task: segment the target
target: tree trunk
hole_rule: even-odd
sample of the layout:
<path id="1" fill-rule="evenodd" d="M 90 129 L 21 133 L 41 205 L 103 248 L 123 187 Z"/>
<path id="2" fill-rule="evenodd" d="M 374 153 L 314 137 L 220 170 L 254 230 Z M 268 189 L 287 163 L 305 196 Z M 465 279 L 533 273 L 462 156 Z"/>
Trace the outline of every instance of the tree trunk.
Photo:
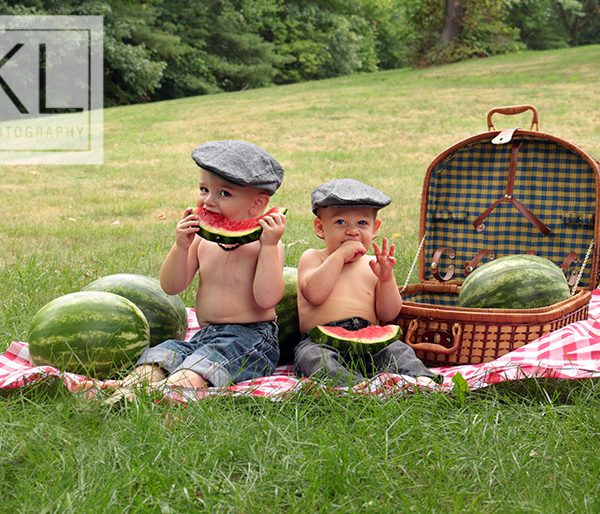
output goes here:
<path id="1" fill-rule="evenodd" d="M 444 24 L 442 30 L 440 39 L 443 44 L 449 44 L 462 32 L 465 13 L 465 8 L 461 0 L 446 0 L 446 10 Z"/>

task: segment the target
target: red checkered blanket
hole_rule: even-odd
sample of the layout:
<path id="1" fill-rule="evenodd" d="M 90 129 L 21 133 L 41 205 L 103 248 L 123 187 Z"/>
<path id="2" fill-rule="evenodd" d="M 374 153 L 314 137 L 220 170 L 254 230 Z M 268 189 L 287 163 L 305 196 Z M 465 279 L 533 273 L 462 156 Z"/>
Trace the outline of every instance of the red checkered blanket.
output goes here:
<path id="1" fill-rule="evenodd" d="M 502 382 L 533 378 L 576 379 L 600 377 L 600 288 L 593 293 L 587 320 L 574 323 L 538 339 L 489 363 L 474 365 L 453 366 L 434 368 L 434 371 L 444 376 L 444 382 L 440 386 L 430 381 L 392 374 L 383 373 L 355 387 L 353 392 L 385 396 L 419 388 L 444 391 L 451 391 L 455 385 L 454 376 L 460 374 L 471 390 Z M 5 353 L 0 356 L 0 389 L 20 388 L 32 383 L 52 379 L 61 380 L 70 392 L 76 393 L 84 391 L 88 392 L 106 388 L 106 383 L 75 374 L 62 372 L 50 366 L 32 366 L 29 360 L 28 344 L 24 342 L 12 342 Z M 298 380 L 293 374 L 291 366 L 280 366 L 273 375 L 220 388 L 209 388 L 204 391 L 187 391 L 164 389 L 165 398 L 184 402 L 193 399 L 217 395 L 248 395 L 277 398 L 304 390 L 314 385 L 307 379 Z M 191 337 L 198 328 L 195 311 L 189 308 L 189 324 L 187 338 Z"/>

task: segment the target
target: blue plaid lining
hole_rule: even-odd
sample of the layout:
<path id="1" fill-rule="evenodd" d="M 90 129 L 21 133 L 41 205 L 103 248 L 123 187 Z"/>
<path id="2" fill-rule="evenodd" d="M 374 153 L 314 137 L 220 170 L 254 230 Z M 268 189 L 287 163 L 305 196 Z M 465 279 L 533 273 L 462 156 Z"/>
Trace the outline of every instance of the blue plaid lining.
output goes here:
<path id="1" fill-rule="evenodd" d="M 532 251 L 560 265 L 569 253 L 575 251 L 583 259 L 594 236 L 594 225 L 596 209 L 596 177 L 593 169 L 585 159 L 557 142 L 526 137 L 521 139 L 522 145 L 518 155 L 513 193 L 516 198 L 539 218 L 552 231 L 547 235 L 543 234 L 510 203 L 502 203 L 484 220 L 485 230 L 477 231 L 473 225 L 476 218 L 505 193 L 510 161 L 511 145 L 494 145 L 486 139 L 463 146 L 437 165 L 431 175 L 426 216 L 426 263 L 441 246 L 449 246 L 455 249 L 457 255 L 451 260 L 445 253 L 439 266 L 443 271 L 451 263 L 458 268 L 454 279 L 464 279 L 463 265 L 471 260 L 478 251 L 485 248 L 495 251 L 496 257 Z M 590 280 L 591 262 L 588 262 L 579 286 L 587 286 Z M 426 265 L 425 280 L 434 280 L 432 275 Z"/>

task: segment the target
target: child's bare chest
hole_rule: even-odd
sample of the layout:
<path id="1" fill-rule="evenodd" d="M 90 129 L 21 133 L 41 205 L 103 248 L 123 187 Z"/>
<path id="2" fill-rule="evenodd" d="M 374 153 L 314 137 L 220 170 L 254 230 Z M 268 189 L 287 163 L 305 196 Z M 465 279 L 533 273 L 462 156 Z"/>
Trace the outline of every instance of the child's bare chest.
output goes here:
<path id="1" fill-rule="evenodd" d="M 359 261 L 345 265 L 342 269 L 339 277 L 334 288 L 333 294 L 336 296 L 353 297 L 373 296 L 376 283 L 376 278 L 367 262 L 364 258 Z"/>
<path id="2" fill-rule="evenodd" d="M 201 285 L 217 285 L 221 287 L 235 286 L 236 287 L 251 285 L 255 273 L 258 250 L 257 245 L 251 244 L 241 246 L 233 250 L 227 251 L 215 244 L 206 243 L 199 247 L 198 260 L 199 265 L 198 270 Z"/>

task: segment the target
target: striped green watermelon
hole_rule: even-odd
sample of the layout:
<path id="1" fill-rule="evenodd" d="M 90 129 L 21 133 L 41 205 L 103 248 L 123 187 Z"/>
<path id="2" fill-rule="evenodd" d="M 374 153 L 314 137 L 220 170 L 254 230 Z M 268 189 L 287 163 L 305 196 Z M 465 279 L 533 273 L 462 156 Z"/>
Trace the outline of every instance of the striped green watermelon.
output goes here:
<path id="1" fill-rule="evenodd" d="M 102 277 L 84 287 L 82 291 L 103 291 L 118 294 L 128 299 L 137 305 L 143 312 L 149 324 L 150 330 L 150 346 L 152 347 L 168 339 L 184 339 L 187 329 L 187 309 L 179 296 L 166 294 L 162 289 L 159 280 L 143 275 L 120 273 Z"/>
<path id="2" fill-rule="evenodd" d="M 289 364 L 293 362 L 295 346 L 299 343 L 301 337 L 299 323 L 297 304 L 297 294 L 298 272 L 296 267 L 285 267 L 283 270 L 283 276 L 285 284 L 285 290 L 283 298 L 276 307 L 277 321 L 279 329 L 279 341 L 280 353 L 279 364 Z"/>
<path id="3" fill-rule="evenodd" d="M 504 257 L 485 263 L 479 267 L 467 277 L 461 287 L 459 295 L 459 303 L 461 307 L 476 308 L 525 309 L 545 307 L 564 300 L 570 298 L 570 289 L 563 271 L 556 264 L 545 258 L 533 255 L 525 255 L 520 254 Z"/>
<path id="4" fill-rule="evenodd" d="M 33 318 L 29 332 L 29 351 L 32 362 L 36 365 L 50 365 L 66 371 L 101 379 L 113 377 L 120 371 L 132 366 L 149 343 L 149 326 L 142 311 L 132 302 L 121 296 L 112 293 L 87 291 L 67 294 L 52 301 L 41 308 Z"/>
<path id="5" fill-rule="evenodd" d="M 353 331 L 338 327 L 323 325 L 319 325 L 310 330 L 308 334 L 312 341 L 318 344 L 326 344 L 335 348 L 344 353 L 361 356 L 367 354 L 374 354 L 393 342 L 399 339 L 403 332 L 398 325 L 387 325 L 383 326 L 375 325 L 371 325 L 361 329 Z"/>
<path id="6" fill-rule="evenodd" d="M 256 241 L 261 237 L 262 229 L 258 222 L 262 217 L 276 213 L 285 214 L 286 208 L 273 207 L 259 217 L 240 220 L 231 220 L 225 217 L 220 214 L 208 211 L 202 207 L 197 207 L 192 211 L 199 216 L 199 229 L 197 233 L 203 238 L 209 241 L 225 244 L 244 244 Z"/>

